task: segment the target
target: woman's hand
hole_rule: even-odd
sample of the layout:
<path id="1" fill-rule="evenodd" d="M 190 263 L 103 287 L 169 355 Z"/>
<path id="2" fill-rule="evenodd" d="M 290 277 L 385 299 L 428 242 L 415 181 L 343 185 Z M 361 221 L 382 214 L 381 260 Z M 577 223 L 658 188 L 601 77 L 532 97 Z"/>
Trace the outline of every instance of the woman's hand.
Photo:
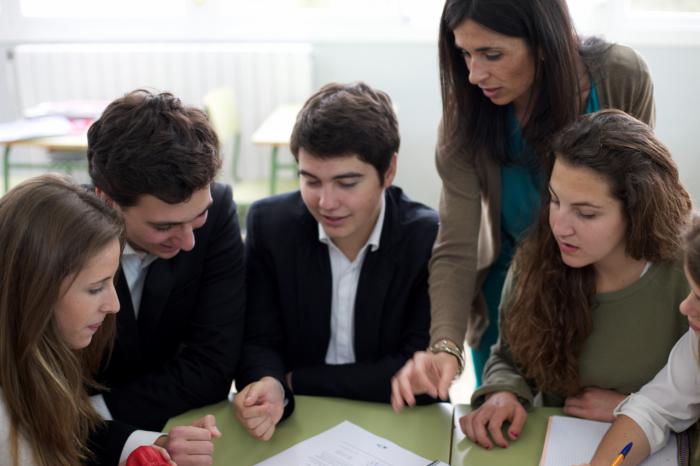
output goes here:
<path id="1" fill-rule="evenodd" d="M 403 368 L 398 371 L 392 379 L 392 388 L 391 403 L 394 410 L 398 412 L 406 405 L 415 406 L 415 395 L 427 394 L 434 398 L 439 398 L 447 401 L 449 394 L 449 387 L 457 375 L 458 369 L 458 362 L 456 357 L 448 353 L 435 353 L 424 351 L 419 351 L 414 354 L 413 358 L 406 362 Z"/>
<path id="2" fill-rule="evenodd" d="M 613 412 L 615 408 L 626 396 L 619 393 L 613 390 L 603 389 L 595 387 L 587 387 L 575 396 L 567 398 L 563 409 L 564 413 L 570 416 L 574 416 L 586 419 L 608 422 L 614 422 Z"/>
<path id="3" fill-rule="evenodd" d="M 510 424 L 508 434 L 511 440 L 516 440 L 520 434 L 527 418 L 527 412 L 513 393 L 504 391 L 491 394 L 483 405 L 460 419 L 460 426 L 463 432 L 474 442 L 487 449 L 491 449 L 494 443 L 503 448 L 508 448 L 508 443 L 503 435 L 502 428 L 504 422 L 509 420 Z"/>

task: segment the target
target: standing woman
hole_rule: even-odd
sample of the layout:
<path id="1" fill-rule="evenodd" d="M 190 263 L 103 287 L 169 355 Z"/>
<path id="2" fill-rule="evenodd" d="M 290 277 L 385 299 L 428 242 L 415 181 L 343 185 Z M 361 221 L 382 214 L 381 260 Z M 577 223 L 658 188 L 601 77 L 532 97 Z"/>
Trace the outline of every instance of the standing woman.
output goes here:
<path id="1" fill-rule="evenodd" d="M 439 46 L 443 114 L 436 153 L 437 167 L 443 183 L 440 205 L 441 223 L 430 266 L 430 289 L 432 316 L 430 351 L 417 353 L 394 378 L 391 400 L 395 409 L 415 404 L 414 394 L 426 393 L 446 399 L 449 385 L 463 367 L 462 343 L 465 337 L 472 349 L 478 385 L 490 347 L 498 338 L 498 310 L 502 287 L 516 246 L 537 217 L 543 183 L 543 167 L 548 156 L 551 137 L 581 114 L 608 108 L 618 108 L 651 125 L 654 119 L 653 86 L 645 62 L 630 48 L 605 43 L 597 39 L 583 41 L 576 35 L 565 0 L 446 0 L 441 20 Z"/>
<path id="2" fill-rule="evenodd" d="M 94 386 L 91 376 L 111 344 L 115 327 L 114 315 L 120 308 L 112 280 L 118 268 L 123 241 L 123 224 L 118 215 L 95 196 L 61 177 L 46 175 L 31 179 L 14 188 L 0 199 L 0 466 L 73 466 L 93 461 L 99 464 L 117 464 L 122 445 L 133 429 L 105 424 L 90 404 L 85 386 Z"/>

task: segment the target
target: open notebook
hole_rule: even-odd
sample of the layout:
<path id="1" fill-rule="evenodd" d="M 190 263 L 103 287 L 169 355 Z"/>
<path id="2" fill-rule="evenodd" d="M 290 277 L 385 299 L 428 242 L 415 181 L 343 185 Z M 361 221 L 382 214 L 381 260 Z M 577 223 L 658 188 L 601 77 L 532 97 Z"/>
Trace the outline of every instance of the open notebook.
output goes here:
<path id="1" fill-rule="evenodd" d="M 553 466 L 572 465 L 589 462 L 593 455 L 600 441 L 610 426 L 610 423 L 601 422 L 561 416 L 551 416 L 549 419 L 540 466 Z M 664 448 L 644 461 L 640 466 L 675 466 L 679 464 L 677 443 L 675 435 L 671 435 L 669 441 Z"/>

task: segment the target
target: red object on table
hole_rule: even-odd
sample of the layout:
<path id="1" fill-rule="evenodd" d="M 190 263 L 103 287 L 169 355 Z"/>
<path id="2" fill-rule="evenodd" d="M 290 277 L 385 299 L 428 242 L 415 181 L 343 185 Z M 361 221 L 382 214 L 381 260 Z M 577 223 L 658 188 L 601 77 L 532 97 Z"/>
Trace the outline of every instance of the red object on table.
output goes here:
<path id="1" fill-rule="evenodd" d="M 170 463 L 162 456 L 161 452 L 150 446 L 140 446 L 129 455 L 127 459 L 126 466 L 170 466 Z"/>

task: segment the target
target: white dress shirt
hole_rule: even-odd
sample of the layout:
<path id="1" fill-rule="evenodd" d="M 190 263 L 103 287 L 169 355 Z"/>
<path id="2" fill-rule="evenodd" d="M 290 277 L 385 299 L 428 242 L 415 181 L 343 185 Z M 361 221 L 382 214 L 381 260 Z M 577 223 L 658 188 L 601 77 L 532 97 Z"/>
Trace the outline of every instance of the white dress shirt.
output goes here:
<path id="1" fill-rule="evenodd" d="M 631 418 L 644 432 L 649 442 L 652 454 L 667 444 L 670 431 L 680 432 L 685 430 L 700 418 L 700 367 L 698 357 L 698 336 L 690 329 L 673 347 L 666 365 L 654 378 L 637 392 L 629 396 L 616 407 L 614 415 L 622 414 Z"/>
<path id="2" fill-rule="evenodd" d="M 140 252 L 133 249 L 127 241 L 124 248 L 121 259 L 121 267 L 125 277 L 130 293 L 135 316 L 137 319 L 146 276 L 150 264 L 157 259 L 157 256 L 144 252 Z M 138 447 L 142 445 L 150 445 L 164 433 L 139 430 L 132 433 L 127 439 L 121 453 L 120 462 L 125 461 L 129 454 Z M 101 394 L 92 396 L 90 400 L 96 411 L 106 420 L 114 420 L 107 406 L 103 396 Z"/>
<path id="3" fill-rule="evenodd" d="M 146 252 L 135 251 L 128 241 L 125 245 L 121 260 L 121 267 L 129 288 L 135 316 L 137 319 L 146 276 L 151 263 L 157 259 L 157 256 Z"/>
<path id="4" fill-rule="evenodd" d="M 328 236 L 320 224 L 318 228 L 320 241 L 328 246 L 332 276 L 331 329 L 331 335 L 325 361 L 328 365 L 355 363 L 354 340 L 354 309 L 356 293 L 362 267 L 367 249 L 374 251 L 378 249 L 385 216 L 385 200 L 382 194 L 380 211 L 377 220 L 367 241 L 358 254 L 354 261 L 350 261 L 337 247 Z"/>

